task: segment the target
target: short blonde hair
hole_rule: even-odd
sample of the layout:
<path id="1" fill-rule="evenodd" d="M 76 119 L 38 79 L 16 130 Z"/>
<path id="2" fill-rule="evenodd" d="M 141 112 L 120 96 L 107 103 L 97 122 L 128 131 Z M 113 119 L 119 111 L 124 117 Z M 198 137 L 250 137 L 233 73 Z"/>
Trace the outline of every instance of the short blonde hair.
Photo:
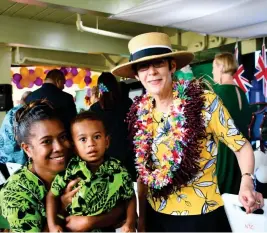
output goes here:
<path id="1" fill-rule="evenodd" d="M 223 73 L 230 73 L 228 74 L 234 75 L 236 73 L 238 66 L 238 65 L 235 58 L 233 54 L 228 52 L 223 52 L 225 53 L 217 54 L 215 57 L 215 62 L 218 64 L 223 65 Z"/>

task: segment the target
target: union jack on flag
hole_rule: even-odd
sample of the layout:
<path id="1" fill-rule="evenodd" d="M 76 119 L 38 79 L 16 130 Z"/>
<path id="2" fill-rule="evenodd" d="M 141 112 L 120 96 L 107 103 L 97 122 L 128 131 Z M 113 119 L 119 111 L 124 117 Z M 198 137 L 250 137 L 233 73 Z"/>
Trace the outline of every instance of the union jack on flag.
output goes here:
<path id="1" fill-rule="evenodd" d="M 255 75 L 257 81 L 263 80 L 263 94 L 266 98 L 267 96 L 267 71 L 266 60 L 265 43 L 263 39 L 263 41 L 262 50 L 260 55 L 258 59 L 258 61 L 256 65 L 257 73 L 256 71 Z"/>
<path id="2" fill-rule="evenodd" d="M 252 87 L 252 86 L 247 79 L 242 76 L 242 74 L 245 72 L 243 64 L 241 64 L 239 65 L 239 55 L 238 44 L 236 41 L 235 50 L 235 57 L 238 64 L 238 68 L 236 72 L 233 77 L 235 82 L 245 93 L 248 92 L 248 88 L 246 87 Z"/>

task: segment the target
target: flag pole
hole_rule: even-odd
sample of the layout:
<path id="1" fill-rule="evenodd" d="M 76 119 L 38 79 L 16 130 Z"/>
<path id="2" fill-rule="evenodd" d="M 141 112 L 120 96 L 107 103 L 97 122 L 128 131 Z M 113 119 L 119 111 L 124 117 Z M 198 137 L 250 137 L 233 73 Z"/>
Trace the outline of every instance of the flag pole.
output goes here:
<path id="1" fill-rule="evenodd" d="M 240 47 L 239 44 L 240 41 L 241 42 L 241 41 L 239 37 L 236 37 L 236 47 L 235 45 L 237 53 L 236 56 L 237 65 L 239 66 L 240 65 L 239 62 L 239 52 L 241 55 L 241 51 L 239 51 L 239 48 L 241 49 L 241 43 L 240 43 Z"/>

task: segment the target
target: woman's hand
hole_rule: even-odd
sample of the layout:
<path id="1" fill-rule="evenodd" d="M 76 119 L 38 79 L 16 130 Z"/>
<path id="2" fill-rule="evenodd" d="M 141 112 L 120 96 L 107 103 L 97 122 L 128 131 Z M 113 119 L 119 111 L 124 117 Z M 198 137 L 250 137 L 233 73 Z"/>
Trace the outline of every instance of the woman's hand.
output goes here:
<path id="1" fill-rule="evenodd" d="M 56 225 L 54 226 L 49 228 L 49 232 L 57 232 L 61 233 L 64 232 L 62 227 L 58 225 Z"/>
<path id="2" fill-rule="evenodd" d="M 64 209 L 66 209 L 69 204 L 71 204 L 73 196 L 79 191 L 80 187 L 78 187 L 74 189 L 73 188 L 80 180 L 78 177 L 77 179 L 70 181 L 66 188 L 64 192 L 61 196 L 61 201 L 63 210 Z"/>
<path id="3" fill-rule="evenodd" d="M 94 220 L 93 222 L 94 217 L 86 216 L 77 216 L 71 215 L 73 216 L 68 216 L 66 219 L 66 227 L 69 231 L 74 232 L 87 232 L 94 229 Z"/>
<path id="4" fill-rule="evenodd" d="M 255 191 L 254 190 L 254 186 L 251 178 L 249 177 L 243 176 L 242 179 L 239 194 L 239 200 L 243 206 L 246 210 L 246 213 L 251 213 L 258 209 L 262 208 L 264 204 L 264 200 L 262 194 Z"/>

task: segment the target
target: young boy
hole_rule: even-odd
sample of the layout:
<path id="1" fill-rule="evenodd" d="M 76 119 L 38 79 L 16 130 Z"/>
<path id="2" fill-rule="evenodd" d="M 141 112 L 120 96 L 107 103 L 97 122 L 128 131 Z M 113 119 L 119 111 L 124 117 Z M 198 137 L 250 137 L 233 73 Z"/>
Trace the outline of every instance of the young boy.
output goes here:
<path id="1" fill-rule="evenodd" d="M 73 197 L 72 202 L 67 208 L 68 215 L 89 216 L 95 216 L 112 210 L 117 205 L 124 201 L 127 205 L 127 219 L 121 230 L 125 232 L 135 232 L 136 210 L 136 199 L 131 178 L 126 169 L 122 167 L 120 162 L 113 158 L 106 158 L 105 152 L 109 145 L 109 138 L 105 129 L 103 121 L 94 113 L 89 112 L 83 112 L 76 116 L 71 126 L 71 132 L 74 143 L 77 156 L 71 159 L 66 170 L 55 177 L 50 190 L 47 196 L 47 219 L 50 232 L 63 232 L 62 226 L 57 225 L 56 220 L 56 216 L 58 212 L 57 203 L 57 198 L 61 195 L 69 180 L 79 178 L 82 180 L 77 184 L 80 188 L 77 194 Z M 101 231 L 101 229 L 88 229 L 88 230 Z"/>

